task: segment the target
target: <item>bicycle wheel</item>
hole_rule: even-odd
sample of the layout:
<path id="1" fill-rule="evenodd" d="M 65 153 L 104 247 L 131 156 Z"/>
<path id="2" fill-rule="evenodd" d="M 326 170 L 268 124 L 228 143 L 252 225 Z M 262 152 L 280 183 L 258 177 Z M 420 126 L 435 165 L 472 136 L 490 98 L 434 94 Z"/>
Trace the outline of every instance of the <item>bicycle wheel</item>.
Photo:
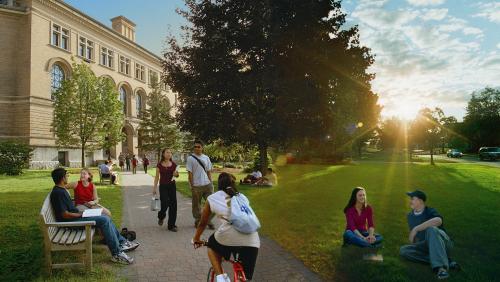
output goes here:
<path id="1" fill-rule="evenodd" d="M 213 282 L 215 281 L 214 277 L 215 279 L 215 273 L 212 266 L 211 268 L 210 266 L 207 276 L 207 282 Z"/>

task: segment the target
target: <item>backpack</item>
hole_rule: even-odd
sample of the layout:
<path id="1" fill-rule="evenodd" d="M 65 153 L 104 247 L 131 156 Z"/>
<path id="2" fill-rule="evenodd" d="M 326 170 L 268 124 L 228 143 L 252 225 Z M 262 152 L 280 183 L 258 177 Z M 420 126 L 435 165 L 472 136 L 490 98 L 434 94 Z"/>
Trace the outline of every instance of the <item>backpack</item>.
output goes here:
<path id="1" fill-rule="evenodd" d="M 261 226 L 259 220 L 255 214 L 249 203 L 248 199 L 243 194 L 239 193 L 231 197 L 231 213 L 229 221 L 234 228 L 238 231 L 242 233 L 249 234 L 257 231 Z"/>
<path id="2" fill-rule="evenodd" d="M 136 232 L 134 231 L 130 231 L 126 228 L 122 228 L 121 233 L 121 235 L 129 241 L 134 241 L 136 238 Z"/>

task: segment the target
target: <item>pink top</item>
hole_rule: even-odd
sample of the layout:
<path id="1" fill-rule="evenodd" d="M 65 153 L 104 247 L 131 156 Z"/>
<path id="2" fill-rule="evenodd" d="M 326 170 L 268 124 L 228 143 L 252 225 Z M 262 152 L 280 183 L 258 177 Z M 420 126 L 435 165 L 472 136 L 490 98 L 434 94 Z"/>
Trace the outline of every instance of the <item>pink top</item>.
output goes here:
<path id="1" fill-rule="evenodd" d="M 367 205 L 366 208 L 362 209 L 361 213 L 360 215 L 354 206 L 350 207 L 345 214 L 347 223 L 346 230 L 356 231 L 356 229 L 362 231 L 367 231 L 369 227 L 374 227 L 373 216 L 373 212 L 371 206 Z"/>

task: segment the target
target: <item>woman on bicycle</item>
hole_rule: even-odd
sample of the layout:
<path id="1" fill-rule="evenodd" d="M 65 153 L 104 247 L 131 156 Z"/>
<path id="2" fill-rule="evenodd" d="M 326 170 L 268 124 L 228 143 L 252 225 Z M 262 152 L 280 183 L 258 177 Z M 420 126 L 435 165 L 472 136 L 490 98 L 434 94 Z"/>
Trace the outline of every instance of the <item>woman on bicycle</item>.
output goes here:
<path id="1" fill-rule="evenodd" d="M 210 237 L 207 244 L 208 250 L 208 256 L 217 278 L 217 282 L 223 282 L 230 281 L 226 273 L 223 273 L 221 264 L 223 258 L 229 261 L 231 254 L 238 254 L 247 279 L 251 281 L 253 274 L 260 244 L 258 232 L 247 234 L 242 233 L 236 230 L 229 222 L 231 211 L 230 207 L 231 197 L 235 196 L 238 192 L 236 188 L 235 177 L 228 173 L 221 173 L 218 178 L 218 191 L 208 197 L 207 201 L 204 206 L 201 219 L 194 236 L 193 241 L 196 248 L 202 246 L 203 242 L 200 238 L 207 225 L 211 215 L 213 213 L 220 219 L 221 224 L 217 230 Z"/>
<path id="2" fill-rule="evenodd" d="M 347 224 L 346 225 L 346 229 L 344 233 L 344 242 L 347 244 L 351 244 L 363 247 L 379 247 L 382 241 L 382 236 L 375 233 L 375 229 L 373 217 L 373 211 L 371 206 L 367 204 L 366 192 L 364 188 L 360 187 L 355 187 L 352 192 L 348 203 L 344 209 Z"/>

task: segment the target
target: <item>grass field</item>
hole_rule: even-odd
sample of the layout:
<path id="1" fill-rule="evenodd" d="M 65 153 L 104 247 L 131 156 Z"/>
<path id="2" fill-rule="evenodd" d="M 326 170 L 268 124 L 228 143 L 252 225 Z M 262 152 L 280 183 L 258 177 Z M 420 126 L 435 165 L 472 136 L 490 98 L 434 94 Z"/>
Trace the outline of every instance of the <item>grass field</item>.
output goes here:
<path id="1" fill-rule="evenodd" d="M 43 239 L 39 224 L 39 212 L 43 201 L 53 186 L 49 171 L 27 171 L 22 176 L 0 176 L 0 228 L 2 234 L 0 238 L 0 280 L 5 281 L 105 281 L 116 280 L 116 266 L 110 262 L 110 255 L 108 250 L 105 246 L 94 243 L 94 264 L 93 273 L 89 275 L 80 270 L 55 270 L 53 277 L 49 279 L 46 275 L 44 264 Z M 98 192 L 102 204 L 111 210 L 115 223 L 119 226 L 122 216 L 122 195 L 119 186 L 98 186 Z M 55 263 L 73 258 L 74 254 L 56 254 L 53 258 Z M 72 170 L 71 181 L 79 179 L 79 170 Z"/>
<path id="2" fill-rule="evenodd" d="M 418 187 L 427 193 L 429 206 L 435 207 L 444 217 L 445 227 L 456 243 L 452 256 L 463 266 L 463 271 L 452 274 L 450 281 L 496 281 L 498 269 L 497 265 L 500 258 L 500 247 L 497 243 L 500 226 L 496 216 L 500 203 L 500 169 L 473 164 L 439 163 L 435 166 L 424 163 L 397 163 L 377 162 L 362 162 L 356 165 L 336 166 L 314 165 L 294 165 L 277 168 L 280 185 L 271 189 L 258 189 L 240 186 L 240 190 L 251 198 L 253 207 L 258 214 L 262 224 L 261 233 L 274 239 L 328 281 L 431 281 L 435 279 L 429 266 L 405 261 L 399 257 L 399 247 L 407 243 L 408 231 L 406 216 L 409 210 L 406 192 Z M 350 246 L 342 247 L 342 236 L 345 226 L 345 218 L 342 211 L 352 190 L 356 185 L 367 188 L 368 200 L 374 209 L 376 230 L 385 237 L 384 248 L 378 251 L 385 257 L 382 263 L 362 261 L 362 255 L 369 251 Z M 185 195 L 190 195 L 187 183 L 187 175 L 183 169 L 177 183 L 178 190 Z M 239 174 L 238 179 L 244 176 Z M 154 176 L 154 171 L 149 172 Z"/>

